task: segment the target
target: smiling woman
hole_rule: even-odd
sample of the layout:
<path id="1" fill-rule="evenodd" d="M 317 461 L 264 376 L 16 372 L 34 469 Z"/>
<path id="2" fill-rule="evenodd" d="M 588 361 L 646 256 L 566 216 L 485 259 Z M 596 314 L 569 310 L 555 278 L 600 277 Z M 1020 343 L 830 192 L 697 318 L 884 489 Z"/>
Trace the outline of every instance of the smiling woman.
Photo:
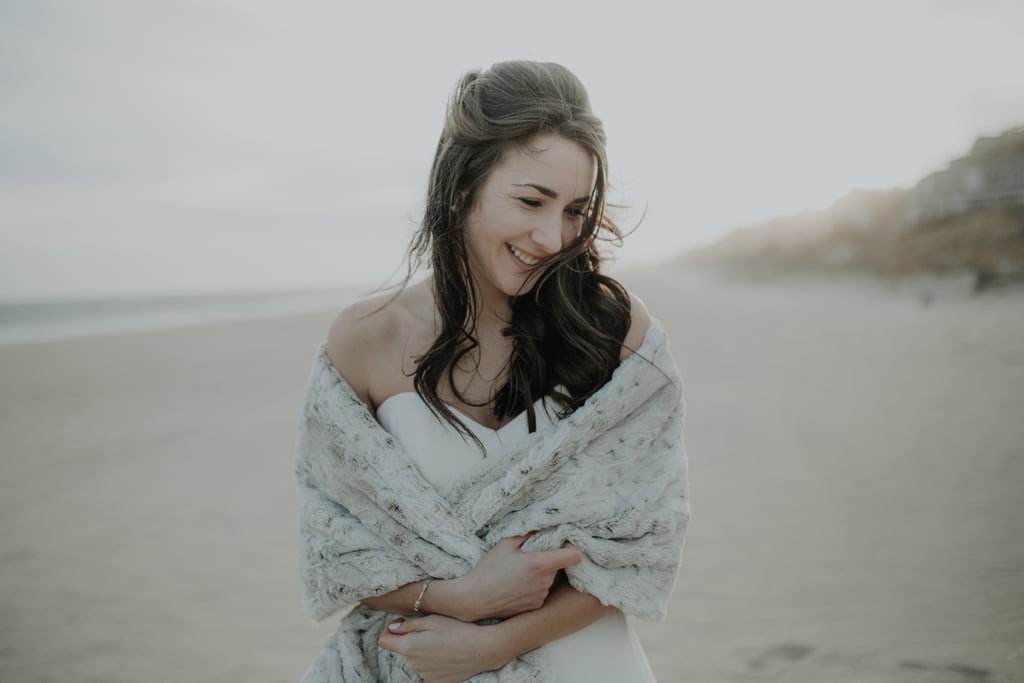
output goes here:
<path id="1" fill-rule="evenodd" d="M 543 260 L 558 253 L 579 235 L 586 207 L 592 195 L 596 169 L 593 157 L 577 143 L 555 135 L 548 134 L 537 137 L 529 147 L 513 149 L 491 172 L 466 220 L 465 238 L 469 260 L 479 287 L 489 287 L 509 297 L 522 295 L 529 291 L 541 271 L 540 265 Z M 492 291 L 484 297 L 494 299 L 498 294 Z"/>
<path id="2" fill-rule="evenodd" d="M 602 272 L 597 239 L 622 237 L 604 210 L 608 176 L 603 127 L 591 111 L 586 91 L 572 73 L 557 64 L 507 62 L 464 76 L 453 94 L 432 170 L 424 221 L 410 248 L 410 271 L 429 263 L 430 279 L 351 306 L 339 315 L 314 363 L 300 434 L 298 460 L 303 577 L 308 612 L 319 618 L 356 603 L 304 680 L 459 682 L 487 671 L 490 681 L 653 681 L 653 676 L 626 615 L 661 617 L 675 578 L 688 512 L 679 381 L 663 334 L 639 300 Z"/>

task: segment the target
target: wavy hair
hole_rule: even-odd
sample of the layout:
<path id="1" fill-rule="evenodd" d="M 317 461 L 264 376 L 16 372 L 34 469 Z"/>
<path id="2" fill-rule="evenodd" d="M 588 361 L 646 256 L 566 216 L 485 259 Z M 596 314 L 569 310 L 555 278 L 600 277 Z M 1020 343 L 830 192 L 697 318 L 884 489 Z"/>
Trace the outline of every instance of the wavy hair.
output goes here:
<path id="1" fill-rule="evenodd" d="M 418 268 L 429 264 L 440 329 L 431 346 L 415 361 L 414 388 L 435 414 L 483 447 L 479 440 L 439 397 L 438 389 L 445 381 L 454 395 L 466 405 L 477 405 L 466 400 L 453 381 L 457 362 L 479 345 L 474 327 L 479 309 L 464 239 L 465 222 L 488 175 L 510 150 L 526 148 L 539 135 L 554 134 L 575 142 L 593 155 L 598 173 L 577 237 L 558 253 L 548 256 L 538 267 L 543 268 L 530 291 L 511 298 L 511 319 L 501 333 L 511 340 L 511 353 L 505 369 L 505 381 L 489 399 L 492 415 L 500 421 L 526 411 L 530 432 L 536 430 L 535 402 L 543 396 L 555 400 L 560 418 L 571 413 L 608 381 L 617 365 L 630 320 L 630 299 L 621 284 L 599 272 L 602 260 L 597 248 L 598 240 L 621 241 L 622 234 L 606 211 L 608 172 L 605 135 L 601 121 L 592 113 L 587 92 L 578 78 L 562 65 L 512 60 L 495 64 L 486 70 L 466 72 L 453 89 L 431 171 L 423 220 L 409 247 L 407 281 Z"/>

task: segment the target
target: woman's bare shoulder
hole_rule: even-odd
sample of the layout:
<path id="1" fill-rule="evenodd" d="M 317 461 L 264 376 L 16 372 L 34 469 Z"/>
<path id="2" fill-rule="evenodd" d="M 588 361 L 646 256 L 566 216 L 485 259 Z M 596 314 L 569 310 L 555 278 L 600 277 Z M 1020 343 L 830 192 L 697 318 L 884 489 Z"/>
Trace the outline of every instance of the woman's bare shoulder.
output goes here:
<path id="1" fill-rule="evenodd" d="M 357 364 L 365 360 L 365 355 L 373 350 L 374 345 L 380 338 L 385 337 L 391 327 L 397 322 L 393 302 L 389 302 L 390 296 L 376 296 L 352 303 L 343 309 L 333 321 L 328 332 L 326 347 L 327 354 L 334 365 L 340 369 L 339 364 Z"/>
<path id="2" fill-rule="evenodd" d="M 641 345 L 652 322 L 651 316 L 646 306 L 640 298 L 632 292 L 629 292 L 630 306 L 630 326 L 624 340 L 620 356 L 620 361 L 630 356 Z"/>
<path id="3" fill-rule="evenodd" d="M 422 307 L 420 287 L 412 286 L 396 295 L 386 294 L 357 301 L 343 309 L 331 324 L 325 346 L 326 354 L 333 365 L 366 404 L 372 409 L 382 386 L 393 380 L 394 376 L 402 377 L 402 346 L 414 332 L 421 314 L 418 309 Z"/>
<path id="4" fill-rule="evenodd" d="M 395 313 L 386 295 L 358 301 L 344 308 L 331 324 L 325 346 L 326 354 L 333 365 L 360 397 L 369 405 L 369 380 L 372 374 L 370 369 L 381 340 L 386 339 L 397 322 Z"/>

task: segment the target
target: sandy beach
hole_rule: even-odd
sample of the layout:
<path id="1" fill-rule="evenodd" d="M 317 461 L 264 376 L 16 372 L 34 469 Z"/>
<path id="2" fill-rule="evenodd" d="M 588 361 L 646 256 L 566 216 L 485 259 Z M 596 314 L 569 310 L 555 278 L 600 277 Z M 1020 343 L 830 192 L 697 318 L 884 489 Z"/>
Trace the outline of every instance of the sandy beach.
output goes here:
<path id="1" fill-rule="evenodd" d="M 1024 291 L 923 299 L 865 286 L 816 280 L 751 284 L 654 268 L 623 276 L 666 327 L 685 380 L 693 521 L 668 622 L 636 624 L 657 676 L 662 682 L 783 681 L 935 682 L 1024 681 Z M 335 312 L 312 314 L 0 348 L 0 451 L 0 680 L 15 682 L 297 681 L 334 625 L 311 623 L 301 612 L 292 467 L 295 428 L 310 361 Z"/>

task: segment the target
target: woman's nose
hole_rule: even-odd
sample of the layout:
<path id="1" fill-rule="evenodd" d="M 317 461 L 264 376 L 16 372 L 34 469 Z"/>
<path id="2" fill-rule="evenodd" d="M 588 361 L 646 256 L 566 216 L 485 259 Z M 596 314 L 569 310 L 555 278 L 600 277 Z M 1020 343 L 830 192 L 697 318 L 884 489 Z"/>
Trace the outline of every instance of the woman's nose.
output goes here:
<path id="1" fill-rule="evenodd" d="M 546 255 L 558 252 L 562 247 L 562 232 L 561 215 L 559 214 L 554 217 L 546 216 L 541 219 L 534 228 L 530 236 L 532 241 L 540 247 L 544 249 Z"/>

